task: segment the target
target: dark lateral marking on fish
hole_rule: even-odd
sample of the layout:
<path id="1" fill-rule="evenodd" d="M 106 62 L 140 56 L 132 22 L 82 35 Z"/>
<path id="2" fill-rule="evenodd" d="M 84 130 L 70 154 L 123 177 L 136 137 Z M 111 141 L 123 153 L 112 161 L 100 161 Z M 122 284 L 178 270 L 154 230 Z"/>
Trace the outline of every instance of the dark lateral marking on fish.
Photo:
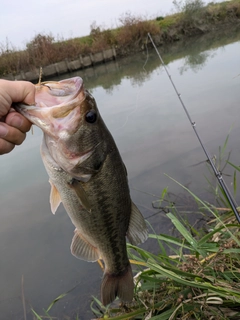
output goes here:
<path id="1" fill-rule="evenodd" d="M 113 268 L 116 272 L 121 271 L 125 269 L 128 262 L 126 246 L 126 239 L 125 235 L 128 227 L 130 218 L 127 212 L 127 210 L 123 217 L 116 213 L 118 213 L 122 203 L 127 208 L 131 208 L 131 202 L 128 207 L 124 194 L 119 193 L 114 206 L 110 193 L 105 191 L 109 188 L 112 189 L 113 193 L 115 188 L 123 183 L 121 177 L 114 175 L 114 170 L 124 170 L 122 161 L 117 162 L 114 168 L 111 166 L 111 162 L 108 162 L 110 156 L 108 156 L 105 162 L 106 167 L 104 169 L 105 171 L 104 176 L 105 174 L 104 180 L 110 182 L 109 186 L 105 183 L 99 189 L 98 185 L 100 184 L 96 183 L 92 186 L 93 190 L 93 194 L 98 192 L 98 199 L 101 206 L 101 224 L 98 226 L 103 230 L 102 232 L 107 231 L 107 236 L 111 245 L 109 249 L 115 257 L 112 262 Z M 97 179 L 103 181 L 100 175 Z M 113 216 L 112 212 L 116 212 Z M 116 185 L 116 179 L 118 180 Z M 116 153 L 118 151 L 115 149 Z M 129 197 L 129 202 L 131 201 Z"/>
<path id="2" fill-rule="evenodd" d="M 112 246 L 107 249 L 110 251 L 114 254 L 115 258 L 113 263 L 113 260 L 112 262 L 114 265 L 114 270 L 120 270 L 124 269 L 125 265 L 124 263 L 124 267 L 121 262 L 122 262 L 123 255 L 120 251 L 121 246 L 126 253 L 126 246 L 122 247 L 119 243 L 118 238 L 118 230 L 117 230 L 111 214 L 109 206 L 105 203 L 109 203 L 109 199 L 107 195 L 103 194 L 101 194 L 101 206 L 103 214 L 101 216 L 102 221 L 100 224 L 96 216 L 96 222 L 98 222 L 98 227 L 101 234 L 105 234 L 103 233 L 107 231 L 107 236 L 111 245 Z"/>

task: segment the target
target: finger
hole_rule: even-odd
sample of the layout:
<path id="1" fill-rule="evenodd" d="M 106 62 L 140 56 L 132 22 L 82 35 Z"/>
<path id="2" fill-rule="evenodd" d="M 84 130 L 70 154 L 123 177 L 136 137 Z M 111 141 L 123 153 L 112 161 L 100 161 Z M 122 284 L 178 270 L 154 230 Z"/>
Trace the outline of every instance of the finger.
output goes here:
<path id="1" fill-rule="evenodd" d="M 11 81 L 0 79 L 0 107 L 1 105 L 0 112 L 0 117 L 5 115 L 8 113 L 9 109 L 12 104 L 12 102 L 23 102 L 30 105 L 35 103 L 35 87 L 32 83 L 25 81 Z"/>
<path id="2" fill-rule="evenodd" d="M 25 117 L 18 113 L 14 111 L 14 112 L 9 113 L 6 117 L 5 122 L 7 124 L 10 126 L 14 127 L 24 133 L 28 132 L 30 130 L 31 126 L 32 125 L 30 121 L 25 118 Z"/>
<path id="3" fill-rule="evenodd" d="M 14 127 L 10 126 L 5 123 L 0 123 L 0 138 L 1 138 L 11 143 L 16 145 L 20 145 L 24 140 L 27 134 Z"/>
<path id="4" fill-rule="evenodd" d="M 0 155 L 1 155 L 11 152 L 14 148 L 15 146 L 16 145 L 5 140 L 0 138 Z"/>
<path id="5" fill-rule="evenodd" d="M 19 81 L 15 82 L 14 81 L 15 85 L 13 85 L 13 80 L 11 83 L 11 93 L 12 101 L 15 102 L 23 102 L 30 105 L 35 104 L 35 95 L 36 87 L 31 82 L 25 81 Z"/>

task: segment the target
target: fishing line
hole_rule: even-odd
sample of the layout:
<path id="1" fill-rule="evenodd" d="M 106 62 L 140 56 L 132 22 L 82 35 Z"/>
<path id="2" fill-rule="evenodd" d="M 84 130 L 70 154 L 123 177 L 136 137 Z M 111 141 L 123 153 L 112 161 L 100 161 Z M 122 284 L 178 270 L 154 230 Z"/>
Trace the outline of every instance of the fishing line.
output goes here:
<path id="1" fill-rule="evenodd" d="M 214 163 L 208 153 L 204 146 L 202 141 L 196 129 L 196 122 L 192 121 L 192 120 L 188 111 L 181 97 L 181 95 L 178 91 L 173 81 L 171 76 L 168 71 L 164 62 L 154 42 L 150 34 L 148 32 L 148 36 L 165 70 L 174 89 L 183 108 L 191 124 L 194 131 L 203 150 L 210 164 L 219 183 L 236 217 L 236 218 L 240 224 L 240 216 L 237 210 L 237 206 L 236 202 L 233 198 L 224 181 L 222 175 L 220 171 L 218 171 L 214 164 Z"/>
<path id="2" fill-rule="evenodd" d="M 147 56 L 145 62 L 143 66 L 143 70 L 146 72 L 145 66 L 147 65 L 149 58 L 149 53 L 147 45 L 146 48 Z M 146 38 L 146 42 L 147 44 L 148 35 Z"/>
<path id="3" fill-rule="evenodd" d="M 126 119 L 122 126 L 117 129 L 118 130 L 119 130 L 125 127 L 129 120 L 130 116 L 136 112 L 137 110 L 138 112 L 139 104 L 138 105 L 139 98 L 139 94 L 140 90 L 139 88 L 138 93 L 136 97 L 136 100 L 134 109 L 129 113 L 128 114 L 126 117 Z M 146 64 L 147 65 L 149 58 L 149 54 L 148 49 L 146 46 L 147 56 L 146 61 L 144 63 L 143 67 L 142 67 L 144 72 L 147 73 L 146 69 L 145 68 Z M 147 41 L 147 38 L 146 39 Z"/>
<path id="4" fill-rule="evenodd" d="M 133 110 L 126 115 L 126 118 L 124 122 L 120 128 L 119 126 L 116 130 L 116 131 L 124 128 L 127 124 L 129 120 L 131 115 L 133 114 L 138 110 L 139 106 L 138 102 L 139 100 L 139 92 L 136 98 L 135 106 L 134 106 Z"/>

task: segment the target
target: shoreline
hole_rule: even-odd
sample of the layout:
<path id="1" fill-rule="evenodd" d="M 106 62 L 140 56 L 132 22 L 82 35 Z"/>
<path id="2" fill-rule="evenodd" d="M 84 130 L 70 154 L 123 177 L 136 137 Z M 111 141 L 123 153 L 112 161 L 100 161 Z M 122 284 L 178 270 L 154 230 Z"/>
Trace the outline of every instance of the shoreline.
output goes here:
<path id="1" fill-rule="evenodd" d="M 42 78 L 44 80 L 76 71 L 96 67 L 94 66 L 104 65 L 117 60 L 131 56 L 139 52 L 145 51 L 153 47 L 149 38 L 147 37 L 144 42 L 134 44 L 130 47 L 122 48 L 113 47 L 96 53 L 91 53 L 87 55 L 80 55 L 74 59 L 69 59 L 67 58 L 62 61 L 53 63 L 42 67 Z M 171 48 L 178 46 L 185 45 L 195 39 L 200 39 L 205 36 L 208 37 L 217 38 L 223 35 L 223 33 L 230 36 L 236 31 L 240 30 L 240 19 L 230 22 L 228 21 L 222 24 L 210 25 L 205 25 L 205 29 L 202 24 L 201 27 L 190 29 L 187 33 L 182 30 L 179 33 L 179 29 L 175 25 L 173 28 L 169 29 L 167 35 L 163 33 L 152 35 L 153 40 L 157 47 L 161 47 L 163 52 L 171 50 Z M 36 67 L 31 70 L 26 71 L 22 71 L 18 74 L 15 75 L 11 73 L 1 77 L 2 79 L 11 80 L 24 80 L 34 82 L 39 80 L 40 67 Z"/>
<path id="2" fill-rule="evenodd" d="M 74 60 L 70 60 L 66 59 L 62 61 L 58 62 L 42 67 L 42 79 L 46 79 L 52 77 L 57 76 L 90 67 L 93 67 L 98 64 L 105 63 L 110 62 L 108 61 L 116 60 L 116 52 L 115 48 L 111 48 L 94 54 L 90 54 L 85 56 L 79 55 L 79 57 Z M 17 75 L 9 74 L 2 78 L 8 80 L 21 80 L 34 81 L 39 80 L 40 68 L 34 68 L 36 69 L 26 72 L 22 71 L 21 73 Z"/>

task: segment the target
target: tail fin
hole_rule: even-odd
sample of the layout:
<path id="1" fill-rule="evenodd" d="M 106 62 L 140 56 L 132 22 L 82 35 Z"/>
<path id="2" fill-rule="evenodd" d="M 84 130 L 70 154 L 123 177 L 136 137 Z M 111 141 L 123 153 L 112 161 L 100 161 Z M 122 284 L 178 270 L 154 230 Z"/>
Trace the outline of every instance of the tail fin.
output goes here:
<path id="1" fill-rule="evenodd" d="M 111 303 L 118 296 L 122 301 L 127 302 L 131 302 L 133 298 L 134 285 L 133 280 L 132 270 L 130 265 L 129 263 L 125 270 L 118 274 L 111 274 L 106 271 L 103 278 L 101 286 L 101 299 L 104 306 Z"/>

